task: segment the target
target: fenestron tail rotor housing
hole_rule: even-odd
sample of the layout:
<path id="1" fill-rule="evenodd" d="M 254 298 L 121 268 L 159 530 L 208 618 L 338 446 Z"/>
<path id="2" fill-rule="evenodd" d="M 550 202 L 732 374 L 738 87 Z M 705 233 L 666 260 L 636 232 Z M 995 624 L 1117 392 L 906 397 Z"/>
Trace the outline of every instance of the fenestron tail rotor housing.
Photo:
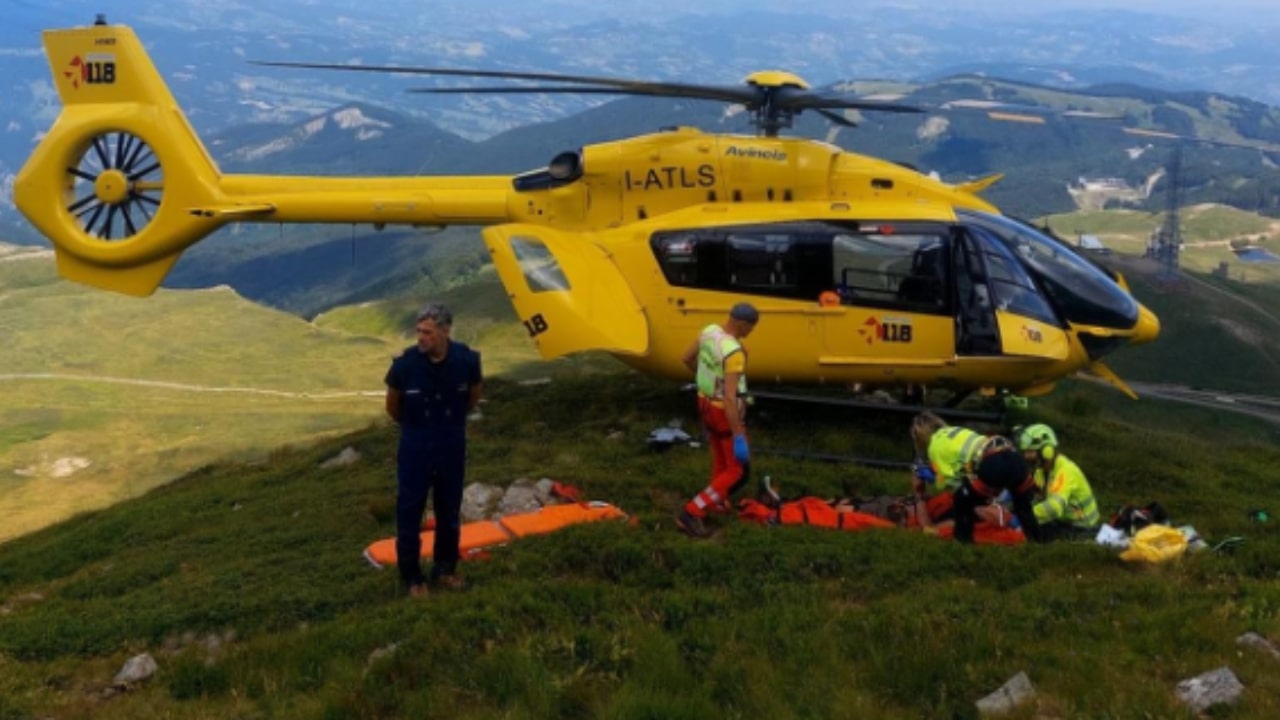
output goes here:
<path id="1" fill-rule="evenodd" d="M 69 193 L 65 209 L 77 220 L 87 239 L 108 242 L 118 242 L 133 238 L 150 224 L 162 201 L 164 188 L 162 167 L 154 150 L 142 138 L 130 132 L 121 130 L 99 134 L 88 140 L 76 163 L 67 167 Z"/>

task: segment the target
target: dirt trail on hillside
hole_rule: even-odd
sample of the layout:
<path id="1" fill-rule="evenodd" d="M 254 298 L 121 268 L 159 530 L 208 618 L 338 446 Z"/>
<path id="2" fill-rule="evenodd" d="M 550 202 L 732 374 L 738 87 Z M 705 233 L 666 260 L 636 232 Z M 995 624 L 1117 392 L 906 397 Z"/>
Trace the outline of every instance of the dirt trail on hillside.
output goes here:
<path id="1" fill-rule="evenodd" d="M 1280 317 L 1270 312 L 1257 303 L 1235 294 L 1220 288 L 1208 282 L 1185 273 L 1182 274 L 1185 278 L 1195 283 L 1200 287 L 1213 291 L 1229 298 L 1246 306 L 1280 326 Z"/>
<path id="2" fill-rule="evenodd" d="M 1171 401 L 1246 415 L 1280 424 L 1280 398 L 1257 395 L 1192 389 L 1185 386 L 1137 382 L 1130 382 L 1131 387 L 1141 396 L 1155 397 Z"/>
<path id="3" fill-rule="evenodd" d="M 315 399 L 320 400 L 353 397 L 372 397 L 383 398 L 386 390 L 343 391 L 331 392 L 299 392 L 247 387 L 222 387 L 140 379 L 51 373 L 14 373 L 0 375 L 0 382 L 10 381 L 41 380 L 102 383 L 139 386 L 188 392 L 260 395 L 296 399 Z"/>
<path id="4" fill-rule="evenodd" d="M 54 255 L 54 250 L 33 250 L 29 251 L 23 250 L 15 250 L 7 253 L 5 248 L 0 248 L 0 262 L 18 261 L 41 258 L 51 259 Z"/>
<path id="5" fill-rule="evenodd" d="M 1247 415 L 1280 425 L 1280 397 L 1190 388 L 1184 385 L 1135 381 L 1128 381 L 1127 384 L 1141 397 L 1157 398 L 1163 400 Z M 1082 372 L 1072 376 L 1076 379 L 1109 386 L 1103 379 Z"/>

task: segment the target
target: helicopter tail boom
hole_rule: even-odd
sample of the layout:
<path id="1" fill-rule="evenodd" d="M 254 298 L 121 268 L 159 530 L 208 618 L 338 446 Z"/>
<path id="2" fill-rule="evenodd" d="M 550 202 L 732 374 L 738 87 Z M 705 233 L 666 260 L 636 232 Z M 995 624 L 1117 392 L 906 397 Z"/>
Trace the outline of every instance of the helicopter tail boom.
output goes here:
<path id="1" fill-rule="evenodd" d="M 352 223 L 430 225 L 499 223 L 509 220 L 510 177 L 361 178 L 224 175 L 201 142 L 134 32 L 124 25 L 98 25 L 44 32 L 45 50 L 63 109 L 15 180 L 14 197 L 18 209 L 54 244 L 59 272 L 66 278 L 97 287 L 138 296 L 152 294 L 187 247 L 231 222 Z"/>

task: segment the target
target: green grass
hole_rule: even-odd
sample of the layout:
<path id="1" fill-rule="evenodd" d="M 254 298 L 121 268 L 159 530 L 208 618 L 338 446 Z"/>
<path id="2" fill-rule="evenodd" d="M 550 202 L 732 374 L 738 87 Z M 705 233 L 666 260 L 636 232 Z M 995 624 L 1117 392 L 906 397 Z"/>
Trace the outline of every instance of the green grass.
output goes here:
<path id="1" fill-rule="evenodd" d="M 551 477 L 581 486 L 588 497 L 615 502 L 637 521 L 586 526 L 497 549 L 490 561 L 465 564 L 472 591 L 415 602 L 399 596 L 393 571 L 373 571 L 359 556 L 365 544 L 393 533 L 394 429 L 384 424 L 312 446 L 277 451 L 263 462 L 213 465 L 136 499 L 0 545 L 0 692 L 12 717 L 274 717 L 969 717 L 975 700 L 1024 669 L 1039 689 L 1039 711 L 1050 717 L 1192 717 L 1172 699 L 1178 680 L 1227 663 L 1249 688 L 1232 718 L 1271 718 L 1280 708 L 1280 682 L 1271 659 L 1233 645 L 1244 630 L 1280 637 L 1280 529 L 1248 523 L 1246 511 L 1277 491 L 1275 428 L 1235 417 L 1206 425 L 1204 415 L 1153 402 L 1133 403 L 1097 387 L 1073 384 L 1035 407 L 1030 417 L 1055 423 L 1069 453 L 1090 473 L 1103 507 L 1157 499 L 1212 541 L 1236 534 L 1247 538 L 1235 555 L 1198 555 L 1149 571 L 1127 566 L 1107 550 L 1087 545 L 974 549 L 901 530 L 852 533 L 727 523 L 712 542 L 694 543 L 673 530 L 669 517 L 706 479 L 705 451 L 680 447 L 655 454 L 643 442 L 651 429 L 676 418 L 692 429 L 691 399 L 671 385 L 621 371 L 534 385 L 491 380 L 483 420 L 472 426 L 469 479 L 504 484 L 518 477 Z M 906 418 L 772 404 L 759 407 L 752 430 L 756 445 L 907 457 Z M 900 491 L 907 483 L 899 473 L 761 456 L 756 461 L 789 494 Z M 102 701 L 99 693 L 126 658 L 144 650 L 156 656 L 161 669 L 149 684 Z M 317 465 L 349 445 L 363 455 L 350 469 L 320 470 Z M 373 663 L 369 654 L 394 643 L 397 651 Z"/>
<path id="2" fill-rule="evenodd" d="M 1054 232 L 1069 241 L 1074 240 L 1079 234 L 1092 234 L 1104 239 L 1113 236 L 1146 238 L 1160 221 L 1149 213 L 1132 210 L 1107 210 L 1105 211 L 1082 211 L 1065 214 L 1053 215 L 1041 219 L 1037 224 L 1047 223 Z"/>
<path id="3" fill-rule="evenodd" d="M 192 469 L 224 457 L 262 457 L 284 444 L 303 442 L 369 425 L 381 415 L 381 380 L 391 356 L 402 346 L 383 339 L 328 330 L 247 302 L 226 288 L 203 291 L 162 291 L 147 300 L 121 297 L 57 280 L 49 257 L 36 255 L 0 262 L 0 325 L 6 336 L 0 350 L 0 516 L 0 540 L 136 495 Z"/>
<path id="4" fill-rule="evenodd" d="M 1276 305 L 1261 297 L 1256 300 L 1242 292 L 1240 283 L 1186 271 L 1187 282 L 1173 286 L 1162 284 L 1159 275 L 1125 271 L 1135 295 L 1159 317 L 1162 325 L 1160 338 L 1152 344 L 1122 349 L 1109 362 L 1123 377 L 1251 393 L 1274 394 L 1280 386 L 1280 314 L 1272 310 Z"/>
<path id="5" fill-rule="evenodd" d="M 1070 241 L 1080 234 L 1091 234 L 1125 243 L 1140 243 L 1139 247 L 1145 244 L 1151 233 L 1159 228 L 1164 219 L 1163 213 L 1152 213 L 1134 210 L 1117 209 L 1102 211 L 1083 211 L 1048 216 L 1042 219 L 1057 233 Z M 1237 239 L 1277 238 L 1280 232 L 1274 220 L 1252 213 L 1221 205 L 1200 205 L 1182 208 L 1179 214 L 1179 222 L 1184 241 L 1188 243 Z"/>

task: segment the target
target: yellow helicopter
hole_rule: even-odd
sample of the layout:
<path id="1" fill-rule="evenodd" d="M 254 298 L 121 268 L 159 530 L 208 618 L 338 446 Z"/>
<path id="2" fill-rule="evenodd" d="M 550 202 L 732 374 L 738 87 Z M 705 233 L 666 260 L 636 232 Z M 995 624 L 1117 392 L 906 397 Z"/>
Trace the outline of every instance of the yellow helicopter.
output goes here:
<path id="1" fill-rule="evenodd" d="M 809 109 L 841 125 L 851 124 L 838 110 L 920 112 L 894 102 L 813 91 L 796 75 L 776 70 L 752 74 L 742 86 L 709 86 L 544 74 L 286 63 L 263 64 L 547 81 L 560 85 L 439 89 L 424 92 L 565 92 L 698 98 L 740 104 L 753 114 L 760 135 L 717 135 L 681 127 L 559 154 L 544 168 L 514 176 L 312 177 L 223 174 L 201 143 L 130 27 L 104 24 L 45 32 L 44 45 L 64 109 L 15 180 L 14 198 L 21 211 L 54 244 L 60 274 L 75 281 L 140 297 L 154 292 L 185 248 L 228 223 L 360 223 L 415 226 L 482 225 L 485 244 L 519 317 L 544 359 L 587 350 L 605 350 L 642 371 L 684 379 L 681 351 L 705 324 L 722 320 L 733 303 L 750 298 L 763 316 L 751 343 L 751 378 L 763 382 L 1006 390 L 1028 396 L 1048 392 L 1058 379 L 1084 369 L 1133 394 L 1102 360 L 1124 345 L 1151 342 L 1160 332 L 1156 316 L 1132 298 L 1122 278 L 1102 270 L 1060 241 L 1003 214 L 977 195 L 999 175 L 953 186 L 902 166 L 806 139 L 778 137 L 796 115 Z"/>

